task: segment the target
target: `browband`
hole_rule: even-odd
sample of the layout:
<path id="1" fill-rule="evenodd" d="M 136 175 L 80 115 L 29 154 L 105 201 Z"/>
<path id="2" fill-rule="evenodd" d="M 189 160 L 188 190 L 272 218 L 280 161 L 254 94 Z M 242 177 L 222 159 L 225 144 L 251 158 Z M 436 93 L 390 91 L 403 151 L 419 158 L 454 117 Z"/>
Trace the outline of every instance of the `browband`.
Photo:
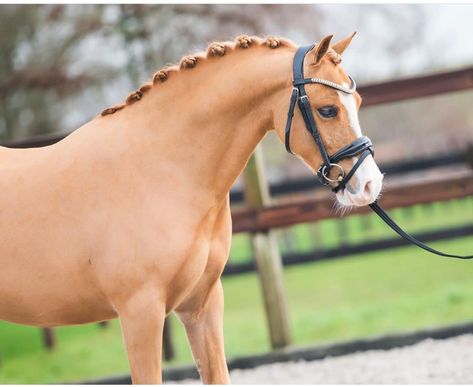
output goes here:
<path id="1" fill-rule="evenodd" d="M 341 91 L 345 93 L 350 94 L 354 93 L 356 90 L 356 84 L 352 77 L 348 75 L 348 76 L 350 80 L 350 86 L 346 87 L 337 83 L 327 80 L 315 77 L 313 78 L 306 78 L 296 81 L 293 82 L 293 85 L 296 86 L 303 84 L 303 85 L 308 84 L 313 84 L 315 83 L 324 85 Z"/>

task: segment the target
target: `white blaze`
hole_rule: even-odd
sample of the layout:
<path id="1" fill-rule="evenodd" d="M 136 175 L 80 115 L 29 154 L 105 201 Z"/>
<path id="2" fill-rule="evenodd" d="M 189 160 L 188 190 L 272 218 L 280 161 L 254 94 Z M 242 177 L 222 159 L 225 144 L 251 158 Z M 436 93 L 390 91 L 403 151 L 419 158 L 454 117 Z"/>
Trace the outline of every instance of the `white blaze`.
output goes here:
<path id="1" fill-rule="evenodd" d="M 356 103 L 355 97 L 351 94 L 348 94 L 341 91 L 337 91 L 340 99 L 348 114 L 349 120 L 350 125 L 353 130 L 358 138 L 362 136 L 362 133 L 359 121 Z M 342 86 L 349 87 L 345 82 Z"/>
<path id="2" fill-rule="evenodd" d="M 365 194 L 359 191 L 364 187 L 367 182 L 371 182 L 374 186 L 373 187 L 374 194 L 378 195 L 381 188 L 382 180 L 383 176 L 371 155 L 368 155 L 362 163 L 355 173 L 359 186 L 355 187 L 348 185 L 347 190 L 353 194 L 352 196 Z M 357 107 L 355 97 L 351 94 L 344 93 L 340 91 L 337 91 L 341 102 L 347 111 L 350 127 L 358 138 L 362 136 L 362 133 L 359 121 Z M 344 82 L 343 86 L 348 87 Z M 358 158 L 354 158 L 355 163 Z M 374 196 L 372 200 L 377 199 Z"/>

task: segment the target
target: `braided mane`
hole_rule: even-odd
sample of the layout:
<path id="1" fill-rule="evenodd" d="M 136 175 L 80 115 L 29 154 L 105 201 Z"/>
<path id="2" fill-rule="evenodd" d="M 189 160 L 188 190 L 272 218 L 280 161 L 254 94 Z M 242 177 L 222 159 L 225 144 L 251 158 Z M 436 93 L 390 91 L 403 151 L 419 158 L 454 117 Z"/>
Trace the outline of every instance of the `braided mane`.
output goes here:
<path id="1" fill-rule="evenodd" d="M 219 57 L 223 56 L 229 52 L 241 49 L 247 49 L 253 46 L 265 46 L 272 49 L 280 47 L 295 47 L 294 43 L 287 39 L 270 36 L 264 39 L 254 36 L 240 35 L 232 42 L 213 42 L 207 47 L 206 52 L 199 53 L 182 57 L 178 65 L 168 66 L 157 71 L 153 76 L 151 81 L 144 84 L 137 90 L 128 95 L 125 102 L 106 109 L 101 112 L 102 116 L 110 115 L 142 99 L 145 94 L 154 86 L 167 80 L 171 73 L 175 73 L 181 70 L 192 69 L 198 64 L 210 57 Z M 341 57 L 333 49 L 329 49 L 327 56 L 333 63 L 337 64 L 341 62 Z"/>

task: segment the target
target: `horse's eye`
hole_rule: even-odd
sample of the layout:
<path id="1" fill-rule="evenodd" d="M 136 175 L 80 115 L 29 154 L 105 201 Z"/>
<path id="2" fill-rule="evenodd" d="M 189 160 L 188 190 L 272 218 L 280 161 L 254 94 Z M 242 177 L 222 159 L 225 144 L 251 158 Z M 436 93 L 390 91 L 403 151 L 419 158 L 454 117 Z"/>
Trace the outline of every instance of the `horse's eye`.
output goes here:
<path id="1" fill-rule="evenodd" d="M 335 106 L 325 106 L 318 109 L 317 110 L 320 115 L 325 118 L 333 118 L 337 116 L 338 114 L 338 108 Z"/>

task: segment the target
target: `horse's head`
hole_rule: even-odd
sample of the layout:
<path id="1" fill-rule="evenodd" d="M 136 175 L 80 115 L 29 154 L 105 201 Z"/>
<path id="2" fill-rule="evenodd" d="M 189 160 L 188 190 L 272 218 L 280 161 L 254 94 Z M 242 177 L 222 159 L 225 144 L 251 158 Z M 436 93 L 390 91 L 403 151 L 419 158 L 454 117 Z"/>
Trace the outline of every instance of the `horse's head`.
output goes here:
<path id="1" fill-rule="evenodd" d="M 306 103 L 315 122 L 313 126 L 320 135 L 322 146 L 329 157 L 334 155 L 338 151 L 362 137 L 358 116 L 358 112 L 361 102 L 361 97 L 355 90 L 352 81 L 340 65 L 342 54 L 352 40 L 353 35 L 331 46 L 331 36 L 326 37 L 307 52 L 303 60 L 303 78 L 308 82 L 304 84 L 302 93 L 300 89 L 293 88 L 293 101 L 298 101 L 294 105 L 294 115 L 289 134 L 285 133 L 283 121 L 287 118 L 281 116 L 276 125 L 279 137 L 285 142 L 288 149 L 301 158 L 314 171 L 318 171 L 320 167 L 328 164 L 326 156 L 324 160 L 323 150 L 317 143 L 308 123 L 312 119 L 306 115 L 304 120 L 300 98 L 302 94 L 307 93 Z M 342 181 L 342 177 L 347 177 L 337 192 L 337 199 L 344 206 L 362 206 L 373 202 L 378 196 L 381 190 L 383 177 L 371 154 L 366 152 L 366 157 L 354 170 L 350 178 L 350 171 L 362 155 L 362 152 L 351 154 L 347 152 L 349 156 L 336 161 L 323 171 L 326 183 L 334 188 Z M 297 58 L 294 64 L 297 73 Z M 284 104 L 287 110 L 287 101 Z"/>

